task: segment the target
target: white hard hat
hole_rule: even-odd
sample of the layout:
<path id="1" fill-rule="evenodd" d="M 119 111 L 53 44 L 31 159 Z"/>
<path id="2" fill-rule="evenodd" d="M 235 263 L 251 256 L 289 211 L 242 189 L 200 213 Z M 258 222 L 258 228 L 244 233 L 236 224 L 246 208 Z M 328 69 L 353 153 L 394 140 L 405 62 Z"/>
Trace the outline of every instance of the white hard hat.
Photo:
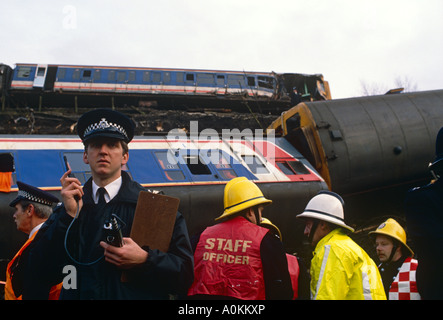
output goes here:
<path id="1" fill-rule="evenodd" d="M 298 218 L 307 218 L 316 219 L 328 222 L 350 230 L 351 232 L 355 232 L 353 228 L 345 224 L 344 217 L 344 212 L 343 208 L 344 202 L 342 198 L 337 194 L 333 192 L 327 191 L 320 191 L 317 195 L 312 198 L 307 205 L 303 213 L 296 216 Z"/>

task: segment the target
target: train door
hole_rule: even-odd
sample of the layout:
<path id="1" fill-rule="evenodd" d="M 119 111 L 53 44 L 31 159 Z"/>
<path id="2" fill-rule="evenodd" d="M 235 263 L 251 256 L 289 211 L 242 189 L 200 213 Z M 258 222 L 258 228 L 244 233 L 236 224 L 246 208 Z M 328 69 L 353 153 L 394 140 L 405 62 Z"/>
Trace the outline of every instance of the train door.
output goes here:
<path id="1" fill-rule="evenodd" d="M 152 86 L 152 93 L 162 93 L 162 72 L 158 71 L 153 71 L 152 73 L 151 71 L 152 77 L 152 82 L 151 80 Z"/>
<path id="2" fill-rule="evenodd" d="M 93 79 L 92 81 L 93 71 L 92 69 L 82 69 L 80 75 L 80 82 L 79 86 L 81 91 L 89 91 L 91 90 Z"/>
<path id="3" fill-rule="evenodd" d="M 136 75 L 136 71 L 134 70 L 129 70 L 128 73 L 127 87 L 126 90 L 132 92 L 136 92 L 140 90 L 140 84 L 137 83 Z"/>
<path id="4" fill-rule="evenodd" d="M 46 65 L 38 65 L 36 71 L 34 79 L 33 86 L 35 88 L 41 88 L 43 89 L 47 72 L 48 66 Z"/>
<path id="5" fill-rule="evenodd" d="M 193 73 L 186 72 L 185 75 L 184 82 L 185 80 L 185 88 L 184 86 L 185 93 L 195 94 L 197 89 L 196 84 L 195 74 Z"/>
<path id="6" fill-rule="evenodd" d="M 256 76 L 252 75 L 247 75 L 247 88 L 249 95 L 254 95 L 257 91 L 258 87 L 256 81 Z"/>
<path id="7" fill-rule="evenodd" d="M 119 92 L 127 92 L 128 80 L 127 71 L 125 70 L 118 70 L 116 73 L 116 91 Z"/>
<path id="8" fill-rule="evenodd" d="M 216 94 L 226 94 L 227 87 L 226 84 L 226 76 L 223 74 L 216 74 Z"/>

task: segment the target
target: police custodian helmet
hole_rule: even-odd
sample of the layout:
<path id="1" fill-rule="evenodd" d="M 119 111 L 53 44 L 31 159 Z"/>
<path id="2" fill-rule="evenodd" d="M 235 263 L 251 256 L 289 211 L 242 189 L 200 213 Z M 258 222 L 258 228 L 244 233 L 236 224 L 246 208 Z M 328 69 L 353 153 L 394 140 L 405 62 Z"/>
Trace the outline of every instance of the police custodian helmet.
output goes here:
<path id="1" fill-rule="evenodd" d="M 51 206 L 59 202 L 59 199 L 51 194 L 45 191 L 35 187 L 19 181 L 17 181 L 17 185 L 19 189 L 17 197 L 8 205 L 14 207 L 19 202 L 23 200 L 25 201 L 29 201 L 42 204 L 44 205 Z"/>
<path id="2" fill-rule="evenodd" d="M 101 137 L 114 138 L 125 141 L 127 144 L 131 141 L 134 135 L 135 123 L 127 116 L 111 109 L 101 108 L 102 109 L 97 109 L 84 113 L 79 119 L 77 125 L 77 132 L 82 141 L 85 142 L 92 138 Z"/>

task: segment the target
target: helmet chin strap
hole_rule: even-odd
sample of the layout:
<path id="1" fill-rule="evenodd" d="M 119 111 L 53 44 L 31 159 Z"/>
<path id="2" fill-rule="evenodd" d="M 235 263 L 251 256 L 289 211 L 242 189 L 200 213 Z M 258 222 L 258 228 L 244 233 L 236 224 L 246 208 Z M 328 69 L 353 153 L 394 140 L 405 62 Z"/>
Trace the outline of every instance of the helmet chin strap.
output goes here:
<path id="1" fill-rule="evenodd" d="M 256 221 L 255 222 L 256 225 L 260 225 L 261 223 L 260 215 L 258 209 L 254 208 L 250 208 L 248 209 L 252 210 L 254 216 Z M 246 219 L 252 223 L 255 223 L 248 217 L 249 213 L 248 214 L 244 214 L 243 217 L 247 218 Z"/>
<path id="2" fill-rule="evenodd" d="M 256 224 L 259 225 L 260 225 L 261 221 L 259 212 L 258 208 L 253 208 L 254 216 L 255 214 Z"/>
<path id="3" fill-rule="evenodd" d="M 391 253 L 387 261 L 386 262 L 386 263 L 390 263 L 392 260 L 397 250 L 398 246 L 398 244 L 394 243 L 394 245 L 392 249 Z"/>

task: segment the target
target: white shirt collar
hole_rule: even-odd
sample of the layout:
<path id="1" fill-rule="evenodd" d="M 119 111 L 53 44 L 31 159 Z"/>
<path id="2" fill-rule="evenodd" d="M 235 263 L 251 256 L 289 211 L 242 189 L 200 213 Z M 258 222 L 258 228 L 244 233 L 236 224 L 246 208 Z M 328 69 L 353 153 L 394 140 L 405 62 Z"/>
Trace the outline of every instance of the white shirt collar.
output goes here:
<path id="1" fill-rule="evenodd" d="M 108 202 L 116 196 L 121 186 L 122 182 L 122 178 L 120 175 L 120 177 L 104 187 L 106 191 L 105 196 L 105 201 Z M 93 180 L 92 182 L 92 191 L 93 199 L 96 204 L 98 203 L 98 191 L 99 187 Z"/>
<path id="2" fill-rule="evenodd" d="M 29 239 L 30 239 L 34 233 L 38 231 L 43 224 L 45 222 L 42 222 L 42 223 L 34 227 L 29 234 L 28 240 Z"/>

